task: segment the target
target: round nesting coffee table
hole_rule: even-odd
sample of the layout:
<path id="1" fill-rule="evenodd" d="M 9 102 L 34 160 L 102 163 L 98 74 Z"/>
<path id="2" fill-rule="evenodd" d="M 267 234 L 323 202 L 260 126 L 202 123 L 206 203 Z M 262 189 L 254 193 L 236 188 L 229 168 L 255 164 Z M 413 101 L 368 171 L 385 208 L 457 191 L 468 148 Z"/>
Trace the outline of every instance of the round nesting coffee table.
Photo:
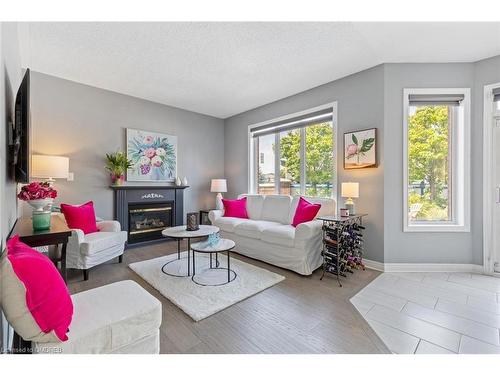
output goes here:
<path id="1" fill-rule="evenodd" d="M 236 272 L 230 268 L 230 252 L 235 246 L 235 242 L 231 240 L 221 238 L 216 244 L 210 245 L 206 242 L 198 242 L 191 245 L 191 249 L 193 252 L 193 272 L 192 281 L 197 284 L 203 286 L 218 286 L 227 284 L 234 280 L 237 276 Z M 201 274 L 196 275 L 195 262 L 195 254 L 197 253 L 210 254 L 210 267 L 202 272 Z M 210 277 L 203 277 L 211 273 L 217 273 L 222 270 L 224 274 L 227 270 L 227 281 L 220 282 L 210 283 Z M 227 252 L 227 267 L 221 267 L 218 258 L 218 253 Z M 215 268 L 213 262 L 213 254 L 215 254 Z M 207 279 L 207 281 L 203 281 L 203 279 Z"/>
<path id="2" fill-rule="evenodd" d="M 166 263 L 162 268 L 162 272 L 171 276 L 182 277 L 191 276 L 191 263 L 190 259 L 191 239 L 205 237 L 211 234 L 218 233 L 220 228 L 210 225 L 199 225 L 199 229 L 195 231 L 188 231 L 186 225 L 182 226 L 178 226 L 167 228 L 162 231 L 162 235 L 165 237 L 176 238 L 178 243 L 177 250 L 177 258 Z M 181 257 L 180 242 L 184 239 L 188 239 L 187 254 L 187 270 L 183 270 L 183 261 L 186 257 Z"/>

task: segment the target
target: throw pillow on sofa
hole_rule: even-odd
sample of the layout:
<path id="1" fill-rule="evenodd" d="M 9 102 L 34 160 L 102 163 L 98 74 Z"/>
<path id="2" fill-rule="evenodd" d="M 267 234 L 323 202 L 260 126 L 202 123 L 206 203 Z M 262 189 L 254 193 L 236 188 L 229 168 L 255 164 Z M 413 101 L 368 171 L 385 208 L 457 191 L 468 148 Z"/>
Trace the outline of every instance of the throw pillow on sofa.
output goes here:
<path id="1" fill-rule="evenodd" d="M 295 227 L 302 223 L 314 220 L 321 207 L 321 204 L 315 204 L 311 203 L 304 199 L 305 198 L 300 197 L 295 213 L 292 224 Z"/>
<path id="2" fill-rule="evenodd" d="M 7 319 L 14 329 L 23 339 L 38 342 L 60 342 L 69 339 L 66 334 L 72 320 L 73 310 L 73 304 L 66 285 L 59 272 L 48 257 L 41 254 L 19 240 L 17 235 L 7 241 L 7 248 L 0 260 L 0 303 Z"/>
<path id="3" fill-rule="evenodd" d="M 247 199 L 245 196 L 244 198 L 233 200 L 222 199 L 224 207 L 224 217 L 228 217 L 248 219 L 248 216 L 246 208 L 246 203 Z"/>
<path id="4" fill-rule="evenodd" d="M 67 223 L 68 227 L 72 229 L 80 229 L 86 234 L 97 232 L 98 230 L 96 223 L 96 218 L 92 200 L 81 205 L 77 205 L 61 204 L 61 211 L 63 214 Z"/>

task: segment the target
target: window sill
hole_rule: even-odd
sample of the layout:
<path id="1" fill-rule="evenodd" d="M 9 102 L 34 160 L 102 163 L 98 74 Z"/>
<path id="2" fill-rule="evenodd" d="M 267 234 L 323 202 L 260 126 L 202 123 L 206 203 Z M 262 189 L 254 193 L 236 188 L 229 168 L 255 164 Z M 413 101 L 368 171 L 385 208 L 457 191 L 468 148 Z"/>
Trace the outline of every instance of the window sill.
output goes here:
<path id="1" fill-rule="evenodd" d="M 426 232 L 430 233 L 441 232 L 470 232 L 470 227 L 467 225 L 445 224 L 416 224 L 408 225 L 406 224 L 403 231 L 406 232 L 421 232 L 419 233 Z"/>

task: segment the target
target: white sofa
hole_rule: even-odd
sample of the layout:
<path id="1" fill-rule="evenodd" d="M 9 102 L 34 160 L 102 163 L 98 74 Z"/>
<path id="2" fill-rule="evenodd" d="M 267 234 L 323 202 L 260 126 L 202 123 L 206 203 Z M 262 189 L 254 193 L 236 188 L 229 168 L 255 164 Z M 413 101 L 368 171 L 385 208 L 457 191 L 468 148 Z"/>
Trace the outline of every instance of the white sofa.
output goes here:
<path id="1" fill-rule="evenodd" d="M 154 297 L 135 282 L 131 280 L 125 280 L 75 294 L 71 296 L 74 307 L 73 319 L 69 328 L 67 341 L 60 343 L 32 343 L 35 354 L 100 354 L 105 353 L 112 354 L 158 354 L 160 349 L 159 338 L 159 331 L 162 319 L 162 307 L 160 301 Z"/>
<path id="2" fill-rule="evenodd" d="M 238 198 L 247 196 L 247 211 L 249 219 L 232 218 L 223 216 L 223 211 L 219 210 L 210 211 L 209 218 L 212 224 L 220 228 L 220 236 L 234 240 L 236 244 L 234 251 L 243 255 L 263 261 L 284 268 L 289 269 L 303 275 L 309 275 L 322 264 L 321 250 L 322 246 L 322 222 L 318 220 L 303 223 L 295 227 L 291 226 L 299 198 L 286 195 L 256 195 L 242 194 Z M 334 199 L 304 197 L 311 203 L 321 203 L 321 208 L 317 216 L 332 215 L 336 212 L 336 203 Z"/>

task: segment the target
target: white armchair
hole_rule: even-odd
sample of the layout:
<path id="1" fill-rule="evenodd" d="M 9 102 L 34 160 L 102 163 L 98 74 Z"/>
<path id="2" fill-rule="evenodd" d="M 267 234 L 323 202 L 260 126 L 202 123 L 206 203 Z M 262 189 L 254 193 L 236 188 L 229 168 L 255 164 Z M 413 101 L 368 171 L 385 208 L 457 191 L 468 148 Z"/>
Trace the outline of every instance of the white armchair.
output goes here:
<path id="1" fill-rule="evenodd" d="M 88 280 L 90 268 L 106 262 L 118 256 L 120 264 L 122 262 L 125 245 L 127 238 L 127 231 L 121 231 L 120 223 L 117 221 L 104 221 L 98 221 L 96 224 L 99 231 L 85 235 L 82 230 L 76 229 L 72 229 L 72 234 L 69 239 L 66 255 L 66 267 L 70 268 L 83 270 L 84 276 L 84 280 Z"/>

